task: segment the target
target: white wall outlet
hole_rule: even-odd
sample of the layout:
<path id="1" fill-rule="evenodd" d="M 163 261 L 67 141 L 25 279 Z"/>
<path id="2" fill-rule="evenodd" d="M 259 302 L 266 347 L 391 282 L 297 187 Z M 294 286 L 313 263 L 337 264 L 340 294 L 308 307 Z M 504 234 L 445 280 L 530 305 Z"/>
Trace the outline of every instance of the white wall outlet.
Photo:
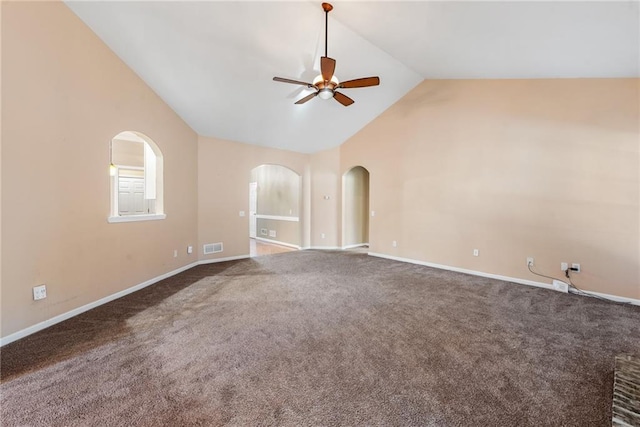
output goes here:
<path id="1" fill-rule="evenodd" d="M 325 239 L 326 236 L 325 233 L 321 233 L 321 238 L 324 239 Z"/>
<path id="2" fill-rule="evenodd" d="M 187 252 L 188 254 L 192 254 L 193 252 L 193 246 L 188 246 L 187 248 Z"/>
<path id="3" fill-rule="evenodd" d="M 375 217 L 375 213 L 376 215 L 375 211 L 372 210 L 371 213 L 371 217 Z"/>
<path id="4" fill-rule="evenodd" d="M 33 287 L 33 299 L 36 300 L 40 300 L 46 298 L 47 294 L 46 293 L 46 284 L 45 286 L 44 284 L 39 286 Z"/>
<path id="5" fill-rule="evenodd" d="M 394 240 L 392 243 L 392 245 L 393 247 L 397 247 L 397 241 Z"/>
<path id="6" fill-rule="evenodd" d="M 269 230 L 269 237 L 276 237 L 276 230 Z"/>
<path id="7" fill-rule="evenodd" d="M 239 211 L 239 216 L 241 217 L 245 217 L 245 211 Z"/>
<path id="8" fill-rule="evenodd" d="M 572 271 L 576 273 L 580 273 L 581 269 L 580 264 L 578 263 L 572 263 Z"/>
<path id="9" fill-rule="evenodd" d="M 564 262 L 561 262 L 561 271 L 567 271 L 568 269 L 568 263 Z"/>
<path id="10" fill-rule="evenodd" d="M 529 266 L 533 267 L 534 265 L 534 258 L 532 257 L 527 257 L 527 266 Z"/>
<path id="11" fill-rule="evenodd" d="M 477 256 L 475 257 L 479 256 L 479 251 L 478 249 L 474 249 L 473 252 L 473 256 Z"/>
<path id="12" fill-rule="evenodd" d="M 564 282 L 557 280 L 553 280 L 553 286 L 554 290 L 565 293 L 568 293 L 568 284 Z"/>
<path id="13" fill-rule="evenodd" d="M 175 258 L 179 257 L 178 256 L 178 250 L 176 249 L 174 249 L 173 256 Z"/>

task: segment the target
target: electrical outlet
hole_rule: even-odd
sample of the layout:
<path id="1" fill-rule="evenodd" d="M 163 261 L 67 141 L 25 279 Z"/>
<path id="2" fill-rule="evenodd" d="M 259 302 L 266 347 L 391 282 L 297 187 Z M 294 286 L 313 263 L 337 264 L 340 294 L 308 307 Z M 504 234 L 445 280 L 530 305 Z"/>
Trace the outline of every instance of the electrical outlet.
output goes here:
<path id="1" fill-rule="evenodd" d="M 397 247 L 397 241 L 394 240 L 392 243 L 392 245 L 393 247 Z"/>
<path id="2" fill-rule="evenodd" d="M 553 286 L 554 290 L 565 293 L 568 293 L 568 284 L 564 282 L 557 280 L 553 280 Z"/>
<path id="3" fill-rule="evenodd" d="M 175 259 L 176 258 L 178 257 L 178 253 L 177 249 L 174 249 L 173 255 Z"/>
<path id="4" fill-rule="evenodd" d="M 474 249 L 473 252 L 473 256 L 477 256 L 475 257 L 479 256 L 479 251 L 478 249 Z"/>
<path id="5" fill-rule="evenodd" d="M 192 246 L 188 246 L 187 248 L 187 252 L 188 254 L 192 254 L 193 250 L 193 247 Z"/>
<path id="6" fill-rule="evenodd" d="M 564 262 L 561 262 L 561 271 L 567 271 L 568 269 L 568 263 Z"/>
<path id="7" fill-rule="evenodd" d="M 580 264 L 578 263 L 572 263 L 572 271 L 576 273 L 580 273 L 581 269 Z"/>
<path id="8" fill-rule="evenodd" d="M 321 238 L 324 239 L 325 239 L 326 236 L 325 233 L 321 233 Z"/>
<path id="9" fill-rule="evenodd" d="M 266 236 L 268 234 L 268 230 L 265 228 L 261 228 L 260 233 L 262 235 Z"/>
<path id="10" fill-rule="evenodd" d="M 43 299 L 47 297 L 46 290 L 46 284 L 45 286 L 44 284 L 39 286 L 33 287 L 33 299 L 35 300 L 39 300 Z"/>
<path id="11" fill-rule="evenodd" d="M 239 211 L 239 216 L 241 217 L 245 217 L 245 211 Z"/>
<path id="12" fill-rule="evenodd" d="M 534 258 L 532 257 L 527 257 L 527 266 L 529 266 L 533 267 L 534 265 Z"/>
<path id="13" fill-rule="evenodd" d="M 276 234 L 276 230 L 269 230 L 269 237 L 277 237 Z"/>

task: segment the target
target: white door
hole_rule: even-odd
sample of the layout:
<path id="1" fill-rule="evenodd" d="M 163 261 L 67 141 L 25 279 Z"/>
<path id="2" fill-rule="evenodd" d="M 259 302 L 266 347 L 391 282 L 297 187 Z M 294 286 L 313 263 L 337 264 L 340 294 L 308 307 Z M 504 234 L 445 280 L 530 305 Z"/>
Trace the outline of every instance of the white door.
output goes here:
<path id="1" fill-rule="evenodd" d="M 146 210 L 144 194 L 144 178 L 120 177 L 119 180 L 118 205 L 119 215 L 138 215 L 147 213 Z"/>
<path id="2" fill-rule="evenodd" d="M 251 182 L 249 188 L 249 194 L 250 198 L 249 203 L 249 220 L 250 228 L 249 232 L 250 234 L 250 238 L 256 238 L 257 228 L 257 220 L 256 216 L 257 206 L 257 182 Z"/>

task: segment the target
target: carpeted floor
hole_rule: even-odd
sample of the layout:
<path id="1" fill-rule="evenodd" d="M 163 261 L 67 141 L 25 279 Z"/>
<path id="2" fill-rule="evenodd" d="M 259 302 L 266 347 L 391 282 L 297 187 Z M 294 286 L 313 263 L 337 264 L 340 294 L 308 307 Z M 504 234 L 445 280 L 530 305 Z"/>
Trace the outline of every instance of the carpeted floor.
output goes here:
<path id="1" fill-rule="evenodd" d="M 625 306 L 604 301 L 370 257 L 359 253 L 300 251 L 246 260 L 200 266 L 1 348 L 1 425 L 6 426 L 163 426 L 214 425 L 358 426 L 363 425 L 434 426 L 610 426 L 614 355 L 640 352 L 640 307 Z"/>

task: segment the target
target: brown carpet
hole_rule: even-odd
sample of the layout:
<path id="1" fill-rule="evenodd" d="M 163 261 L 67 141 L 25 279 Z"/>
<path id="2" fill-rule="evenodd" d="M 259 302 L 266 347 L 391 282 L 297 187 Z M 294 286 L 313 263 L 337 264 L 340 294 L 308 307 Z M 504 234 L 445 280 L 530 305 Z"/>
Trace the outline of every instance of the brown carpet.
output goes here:
<path id="1" fill-rule="evenodd" d="M 626 306 L 578 296 L 380 259 L 357 253 L 301 251 L 240 261 L 200 266 L 1 348 L 1 418 L 3 426 L 74 426 L 303 425 L 536 426 L 610 426 L 614 356 L 620 353 L 637 353 L 640 348 L 640 307 Z"/>

